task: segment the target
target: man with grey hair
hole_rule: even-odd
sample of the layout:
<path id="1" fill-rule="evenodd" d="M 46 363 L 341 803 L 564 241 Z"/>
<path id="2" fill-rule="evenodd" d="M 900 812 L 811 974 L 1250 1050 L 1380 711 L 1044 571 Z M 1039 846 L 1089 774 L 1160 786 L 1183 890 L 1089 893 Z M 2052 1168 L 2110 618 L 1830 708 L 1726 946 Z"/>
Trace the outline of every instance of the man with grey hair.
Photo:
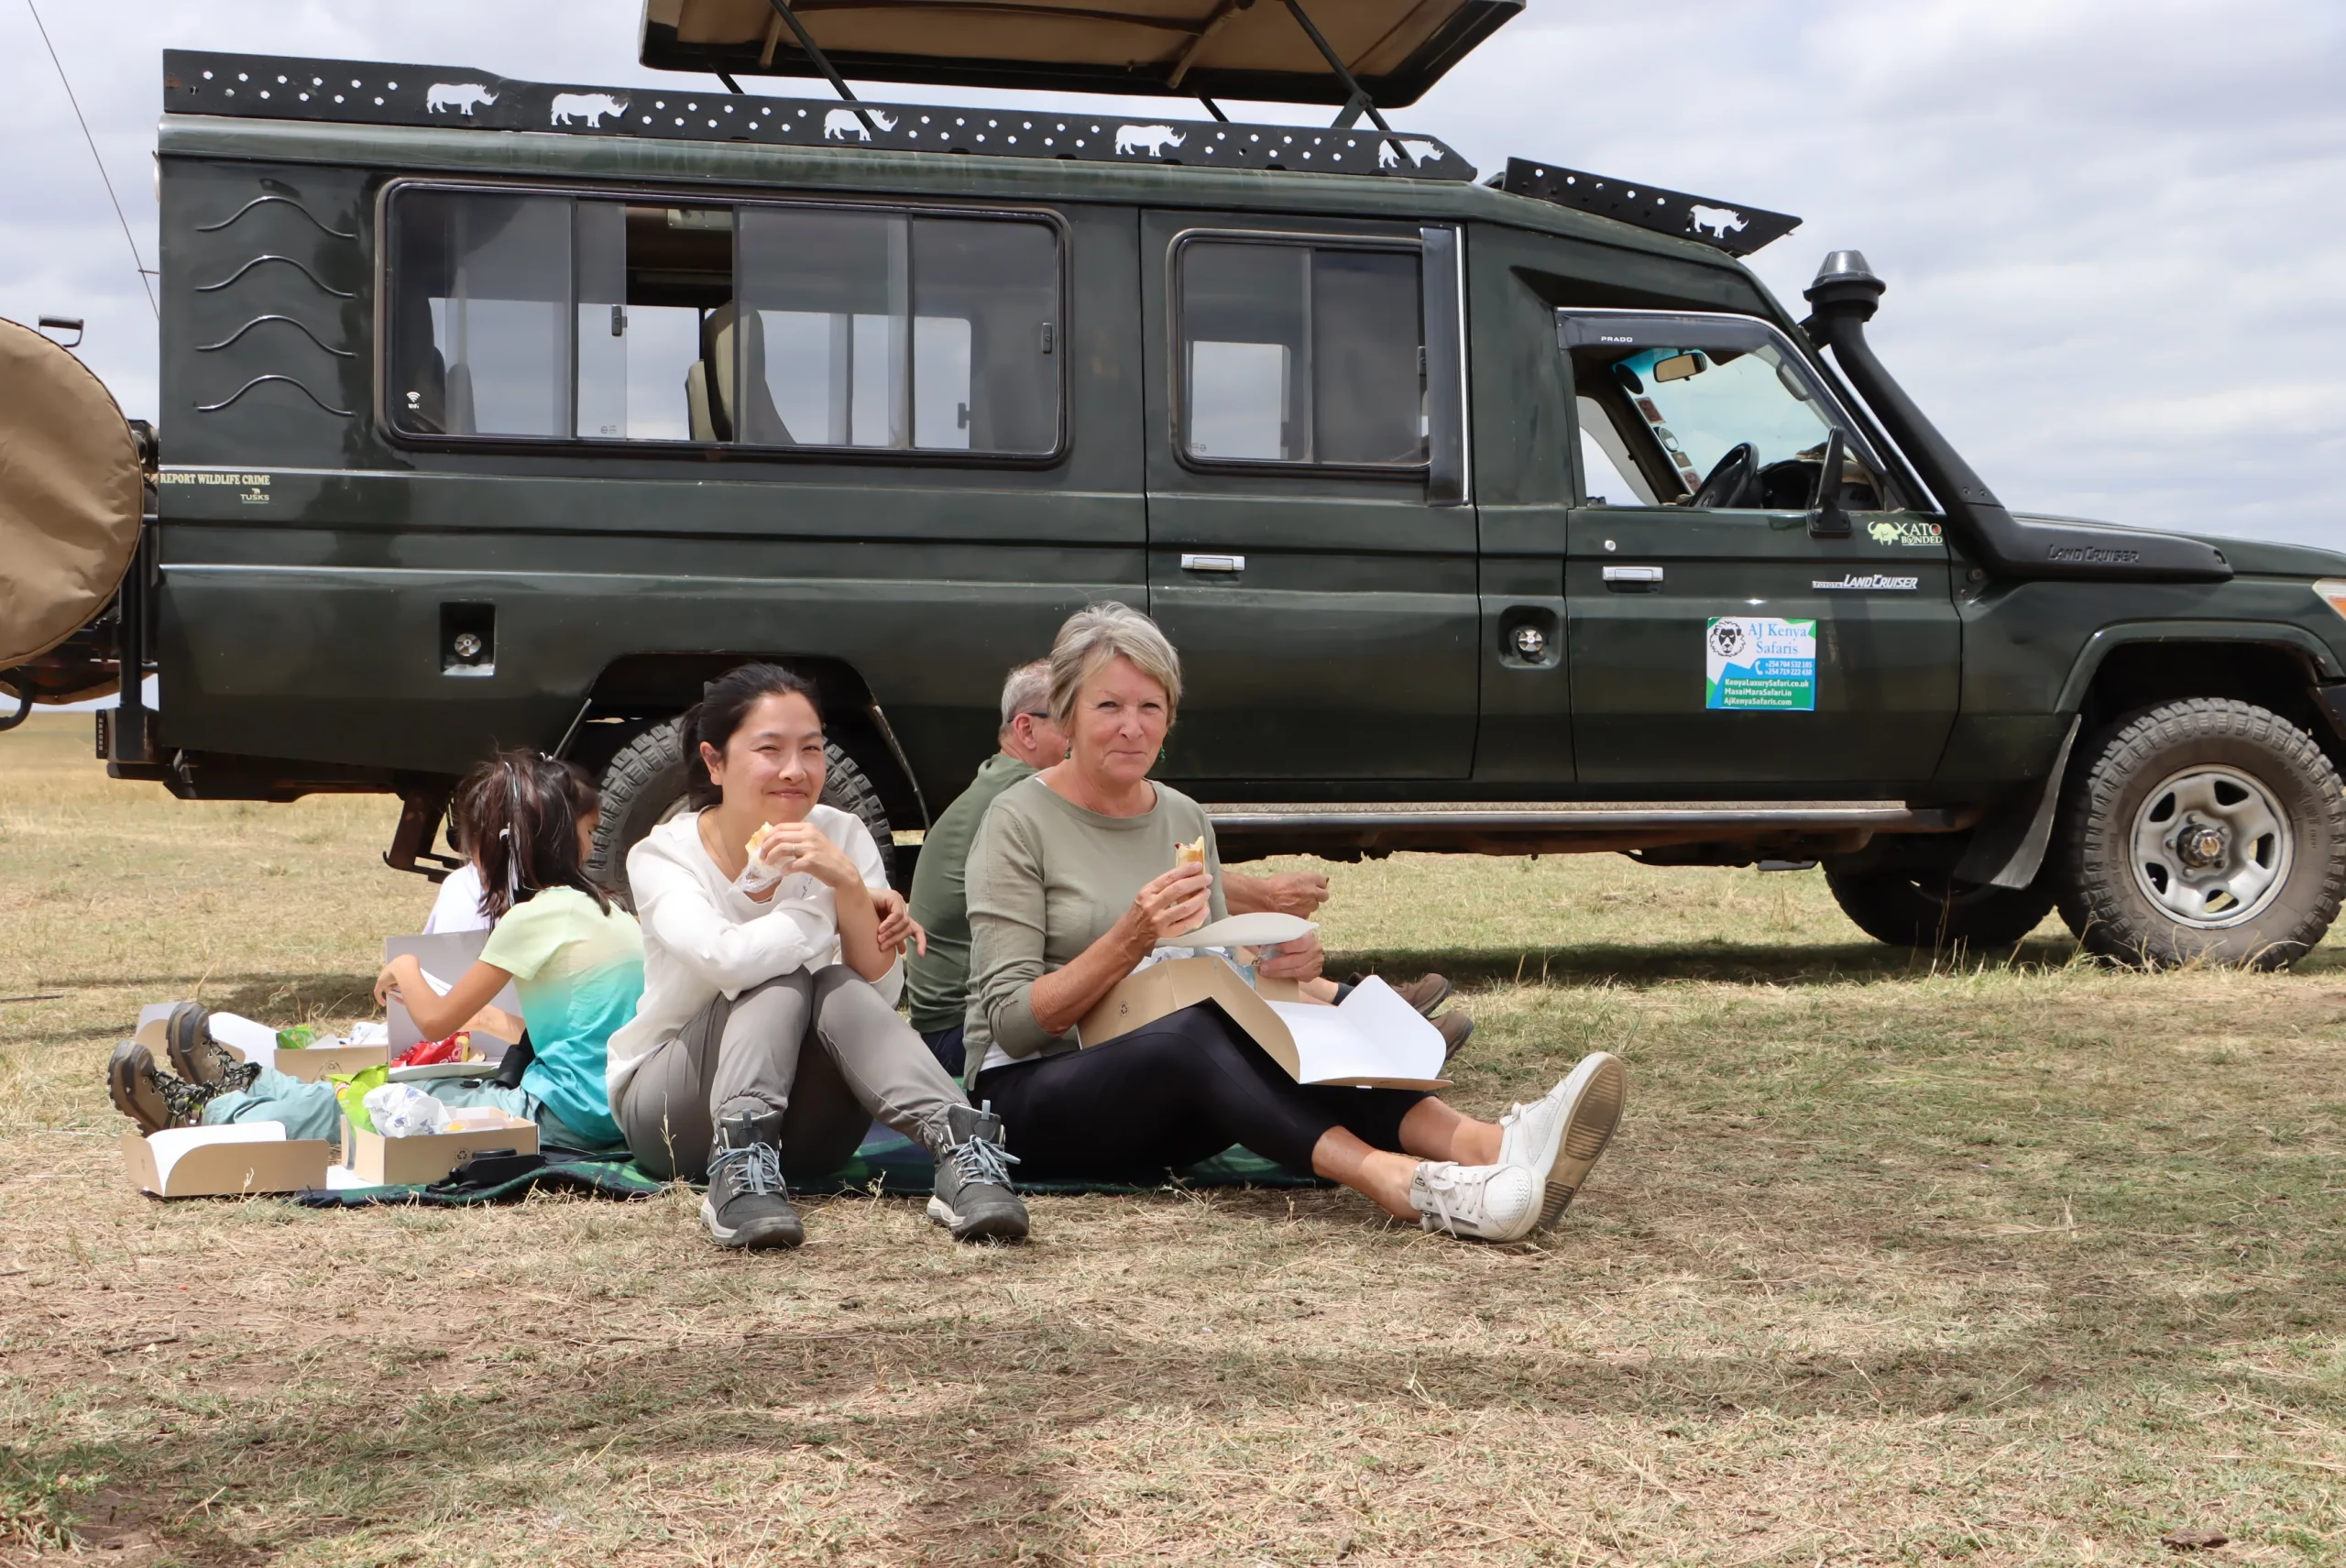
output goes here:
<path id="1" fill-rule="evenodd" d="M 926 931 L 926 949 L 906 953 L 906 993 L 912 1023 L 948 1073 L 959 1076 L 963 1069 L 963 1035 L 968 999 L 970 936 L 966 893 L 966 865 L 972 839 L 988 808 L 1004 790 L 1061 760 L 1068 751 L 1068 738 L 1049 714 L 1050 660 L 1045 659 L 1014 667 L 1006 677 L 1000 701 L 999 751 L 981 766 L 973 782 L 932 824 L 920 849 L 911 889 L 910 915 Z M 1320 872 L 1299 871 L 1261 875 L 1226 874 L 1223 895 L 1232 915 L 1272 910 L 1309 918 L 1329 897 L 1328 878 Z M 1393 989 L 1430 1017 L 1448 996 L 1452 986 L 1441 975 L 1430 974 Z M 1453 1055 L 1473 1031 L 1472 1019 L 1455 1009 L 1433 1019 Z M 1316 980 L 1306 991 L 1315 1001 L 1337 1002 L 1352 985 Z"/>
<path id="2" fill-rule="evenodd" d="M 1062 759 L 1068 740 L 1048 713 L 1049 661 L 1038 660 L 1012 669 L 1001 695 L 998 751 L 981 766 L 973 782 L 929 827 L 917 858 L 910 897 L 912 918 L 926 930 L 926 949 L 906 955 L 906 991 L 912 1022 L 948 1072 L 959 1076 L 962 1068 L 962 1034 L 968 997 L 970 934 L 966 902 L 965 870 L 971 839 L 988 807 L 1003 790 Z"/>

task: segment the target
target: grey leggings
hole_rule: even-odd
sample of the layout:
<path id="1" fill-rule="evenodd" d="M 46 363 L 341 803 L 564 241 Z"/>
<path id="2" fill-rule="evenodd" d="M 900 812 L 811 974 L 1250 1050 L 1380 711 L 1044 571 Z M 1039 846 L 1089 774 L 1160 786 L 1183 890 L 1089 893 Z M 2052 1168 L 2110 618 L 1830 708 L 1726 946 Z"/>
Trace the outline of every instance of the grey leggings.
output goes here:
<path id="1" fill-rule="evenodd" d="M 787 1179 L 810 1180 L 835 1173 L 851 1157 L 874 1117 L 933 1151 L 947 1143 L 946 1107 L 965 1102 L 959 1086 L 945 1073 L 921 1038 L 871 985 L 842 964 L 810 973 L 803 970 L 769 980 L 729 1002 L 719 996 L 673 1039 L 652 1050 L 630 1080 L 617 1119 L 638 1165 L 655 1178 L 698 1180 L 707 1173 L 718 1118 L 736 1112 L 784 1113 L 781 1158 Z"/>

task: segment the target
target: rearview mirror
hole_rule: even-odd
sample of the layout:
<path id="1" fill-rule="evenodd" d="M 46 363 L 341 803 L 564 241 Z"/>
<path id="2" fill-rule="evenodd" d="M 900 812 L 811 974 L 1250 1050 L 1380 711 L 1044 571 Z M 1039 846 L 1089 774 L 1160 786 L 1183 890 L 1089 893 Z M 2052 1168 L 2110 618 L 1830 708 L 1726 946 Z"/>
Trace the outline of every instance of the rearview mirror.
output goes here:
<path id="1" fill-rule="evenodd" d="M 1690 351 L 1655 362 L 1651 368 L 1651 374 L 1656 381 L 1664 383 L 1687 378 L 1701 373 L 1708 367 L 1702 355 L 1696 351 Z"/>

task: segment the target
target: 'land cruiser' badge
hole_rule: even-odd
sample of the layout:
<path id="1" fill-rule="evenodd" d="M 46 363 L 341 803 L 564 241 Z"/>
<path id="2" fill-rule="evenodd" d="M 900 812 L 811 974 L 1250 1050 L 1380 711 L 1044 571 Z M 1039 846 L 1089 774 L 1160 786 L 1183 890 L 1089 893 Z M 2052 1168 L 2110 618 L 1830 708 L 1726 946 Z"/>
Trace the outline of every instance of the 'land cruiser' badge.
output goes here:
<path id="1" fill-rule="evenodd" d="M 1904 519 L 1875 519 L 1867 524 L 1868 534 L 1876 543 L 1898 546 L 1936 547 L 1944 543 L 1942 529 L 1937 523 L 1921 520 Z"/>
<path id="2" fill-rule="evenodd" d="M 1815 620 L 1753 617 L 1727 617 L 1708 620 L 1705 636 L 1706 708 L 1814 711 L 1815 705 Z"/>
<path id="3" fill-rule="evenodd" d="M 1911 576 L 1847 574 L 1840 580 L 1812 580 L 1812 588 L 1817 590 L 1858 591 L 1915 591 L 1919 587 L 1919 577 Z"/>

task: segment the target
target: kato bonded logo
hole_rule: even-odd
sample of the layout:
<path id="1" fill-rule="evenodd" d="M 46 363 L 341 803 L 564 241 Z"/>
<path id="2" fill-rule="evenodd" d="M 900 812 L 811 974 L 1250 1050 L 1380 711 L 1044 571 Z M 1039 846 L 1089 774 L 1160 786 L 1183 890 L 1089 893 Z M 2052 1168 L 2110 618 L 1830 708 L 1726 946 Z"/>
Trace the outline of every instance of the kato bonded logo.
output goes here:
<path id="1" fill-rule="evenodd" d="M 1814 620 L 1757 617 L 1710 618 L 1705 628 L 1705 707 L 1711 709 L 1813 711 L 1815 706 L 1816 662 Z"/>
<path id="2" fill-rule="evenodd" d="M 1876 519 L 1867 524 L 1867 532 L 1871 541 L 1883 545 L 1934 547 L 1943 545 L 1944 538 L 1940 525 L 1927 521 L 1910 519 Z"/>

